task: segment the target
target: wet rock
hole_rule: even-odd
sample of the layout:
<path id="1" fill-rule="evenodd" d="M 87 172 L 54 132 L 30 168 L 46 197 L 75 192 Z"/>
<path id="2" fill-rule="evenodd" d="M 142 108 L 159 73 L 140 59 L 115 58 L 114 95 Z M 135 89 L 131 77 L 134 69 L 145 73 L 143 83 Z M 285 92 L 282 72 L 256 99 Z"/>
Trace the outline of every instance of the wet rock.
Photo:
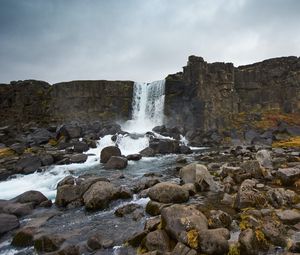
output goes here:
<path id="1" fill-rule="evenodd" d="M 232 220 L 231 216 L 227 213 L 223 211 L 219 210 L 211 210 L 210 212 L 210 216 L 208 219 L 208 221 L 209 227 L 214 229 L 217 228 L 229 228 L 232 222 Z"/>
<path id="2" fill-rule="evenodd" d="M 171 255 L 197 255 L 197 251 L 193 249 L 192 249 L 189 247 L 180 242 L 178 242 L 175 247 L 171 253 Z"/>
<path id="3" fill-rule="evenodd" d="M 249 207 L 260 208 L 264 207 L 267 203 L 267 200 L 264 194 L 256 189 L 255 190 L 256 182 L 256 181 L 248 179 L 241 184 L 241 185 L 237 194 L 236 201 L 236 208 L 241 209 Z"/>
<path id="4" fill-rule="evenodd" d="M 154 157 L 156 153 L 155 152 L 152 148 L 148 147 L 139 152 L 139 154 L 140 154 L 144 157 Z"/>
<path id="5" fill-rule="evenodd" d="M 142 155 L 138 153 L 136 154 L 131 154 L 127 156 L 126 155 L 127 160 L 131 160 L 136 161 L 140 160 L 142 157 Z"/>
<path id="6" fill-rule="evenodd" d="M 161 214 L 162 225 L 168 234 L 174 239 L 183 243 L 188 244 L 187 239 L 188 231 L 195 230 L 200 233 L 208 228 L 208 223 L 206 217 L 198 210 L 197 210 L 195 206 L 189 205 L 184 205 L 176 204 L 162 209 Z"/>
<path id="7" fill-rule="evenodd" d="M 20 224 L 18 218 L 14 215 L 7 214 L 3 213 L 0 213 L 0 236 L 4 234 L 9 231 L 19 227 Z"/>
<path id="8" fill-rule="evenodd" d="M 83 198 L 86 209 L 91 210 L 103 209 L 107 207 L 111 201 L 118 198 L 117 194 L 118 194 L 119 189 L 109 182 L 100 181 L 95 183 L 87 190 L 83 196 Z"/>
<path id="9" fill-rule="evenodd" d="M 300 168 L 294 167 L 292 168 L 281 168 L 277 171 L 277 175 L 282 181 L 285 185 L 291 185 L 297 180 L 300 178 Z"/>
<path id="10" fill-rule="evenodd" d="M 196 194 L 197 192 L 195 185 L 192 183 L 187 183 L 183 185 L 182 184 L 182 188 L 186 189 L 189 193 L 190 196 L 192 196 Z"/>
<path id="11" fill-rule="evenodd" d="M 0 211 L 4 212 L 5 213 L 12 214 L 18 217 L 21 217 L 29 214 L 32 213 L 33 209 L 33 205 L 30 203 L 24 203 L 26 204 L 18 203 L 9 203 L 1 208 L 0 207 Z"/>
<path id="12" fill-rule="evenodd" d="M 272 169 L 273 165 L 272 167 L 272 159 L 270 151 L 266 150 L 259 150 L 256 154 L 256 158 L 259 163 L 261 167 Z"/>
<path id="13" fill-rule="evenodd" d="M 70 163 L 83 163 L 87 160 L 88 156 L 85 154 L 73 154 L 75 155 L 71 155 L 70 158 Z"/>
<path id="14" fill-rule="evenodd" d="M 216 191 L 218 188 L 216 183 L 213 179 L 213 178 L 205 166 L 200 164 L 192 163 L 180 169 L 180 177 L 183 183 L 185 184 L 189 183 L 193 183 L 196 187 L 196 189 L 202 191 L 209 190 Z"/>
<path id="15" fill-rule="evenodd" d="M 145 247 L 146 247 L 148 251 L 154 251 L 156 250 L 161 253 L 164 254 L 169 251 L 171 250 L 171 241 L 170 239 L 164 230 L 156 230 L 152 232 L 148 233 L 145 239 Z"/>
<path id="16" fill-rule="evenodd" d="M 115 146 L 110 146 L 103 148 L 103 150 L 101 151 L 100 160 L 101 163 L 107 163 L 112 156 L 116 156 L 119 157 L 121 156 L 121 152 L 119 148 Z"/>
<path id="17" fill-rule="evenodd" d="M 39 157 L 34 155 L 30 155 L 20 159 L 17 163 L 15 167 L 17 172 L 20 173 L 25 174 L 29 174 L 34 172 L 40 168 L 42 164 L 41 165 L 41 161 Z"/>
<path id="18" fill-rule="evenodd" d="M 295 224 L 299 222 L 300 222 L 300 212 L 296 210 L 292 210 L 288 209 L 289 210 L 277 211 L 276 210 L 276 214 L 281 221 L 285 224 Z"/>
<path id="19" fill-rule="evenodd" d="M 54 163 L 54 159 L 52 155 L 50 154 L 43 154 L 39 156 L 41 161 L 41 165 L 43 166 L 47 166 L 52 164 Z"/>
<path id="20" fill-rule="evenodd" d="M 147 204 L 146 207 L 146 212 L 152 216 L 156 216 L 160 214 L 162 209 L 171 205 L 169 202 L 169 204 L 163 203 L 158 202 L 150 200 Z"/>
<path id="21" fill-rule="evenodd" d="M 226 254 L 229 250 L 229 245 L 228 240 L 230 237 L 230 233 L 227 229 L 223 228 L 219 228 L 217 229 L 213 229 L 200 232 L 199 237 L 199 245 L 201 252 L 202 252 L 209 255 L 218 255 Z"/>
<path id="22" fill-rule="evenodd" d="M 164 183 L 159 183 L 152 187 L 150 189 L 148 193 L 149 196 L 152 200 L 163 203 L 181 203 L 186 202 L 189 198 L 189 193 L 187 190 L 176 184 L 167 182 L 162 182 Z"/>
<path id="23" fill-rule="evenodd" d="M 127 240 L 128 244 L 134 247 L 137 247 L 141 245 L 142 241 L 146 236 L 148 233 L 148 231 L 145 231 L 145 230 L 141 232 L 134 233 L 134 235 Z"/>
<path id="24" fill-rule="evenodd" d="M 45 143 L 46 143 L 50 140 L 48 139 L 54 138 L 54 134 L 47 130 L 48 129 L 41 128 L 37 128 L 33 133 L 29 134 L 26 138 L 27 143 L 31 144 L 32 145 L 39 145 Z"/>
<path id="25" fill-rule="evenodd" d="M 10 148 L 11 149 L 16 152 L 16 153 L 20 155 L 23 154 L 26 148 L 26 146 L 22 143 L 15 143 L 11 145 Z"/>
<path id="26" fill-rule="evenodd" d="M 93 176 L 86 178 L 82 177 L 76 178 L 72 176 L 68 176 L 58 183 L 57 188 L 57 192 L 56 199 L 55 201 L 56 205 L 65 207 L 66 206 L 72 202 L 75 207 L 76 205 L 81 206 L 83 202 L 82 195 L 88 190 L 91 185 L 97 182 L 102 180 L 103 181 L 104 179 L 100 177 L 93 177 Z"/>
<path id="27" fill-rule="evenodd" d="M 154 176 L 144 176 L 146 177 L 142 177 L 142 179 L 137 182 L 134 187 L 134 191 L 136 192 L 140 192 L 141 191 L 149 188 L 155 185 L 160 182 L 159 178 L 158 178 Z"/>
<path id="28" fill-rule="evenodd" d="M 16 203 L 31 203 L 34 205 L 32 206 L 37 206 L 46 201 L 48 201 L 48 198 L 41 193 L 42 192 L 32 190 L 31 191 L 27 191 L 12 199 L 9 201 Z"/>
<path id="29" fill-rule="evenodd" d="M 159 225 L 161 221 L 161 217 L 160 216 L 156 216 L 156 217 L 149 218 L 145 223 L 144 230 L 148 232 L 156 230 Z"/>
<path id="30" fill-rule="evenodd" d="M 85 152 L 89 150 L 89 146 L 84 142 L 76 141 L 78 142 L 73 142 L 72 145 L 73 143 L 73 148 L 74 152 L 81 153 Z"/>
<path id="31" fill-rule="evenodd" d="M 62 236 L 58 234 L 52 234 L 48 233 L 46 234 L 42 234 L 38 236 L 35 236 L 34 241 L 34 248 L 39 252 L 53 252 L 59 250 L 59 249 L 65 240 L 66 239 Z"/>
<path id="32" fill-rule="evenodd" d="M 254 231 L 250 228 L 249 228 L 242 231 L 239 236 L 239 240 L 241 252 L 241 254 L 252 255 L 260 254 L 259 253 L 259 251 L 266 251 L 269 249 L 269 245 L 270 245 L 265 238 L 265 237 L 262 231 L 258 229 Z"/>
<path id="33" fill-rule="evenodd" d="M 108 169 L 123 169 L 127 167 L 128 162 L 127 158 L 119 156 L 111 156 L 107 162 L 105 164 L 105 168 Z"/>
<path id="34" fill-rule="evenodd" d="M 193 151 L 190 149 L 191 148 L 185 145 L 181 145 L 179 148 L 180 153 L 183 154 L 191 154 Z"/>
<path id="35" fill-rule="evenodd" d="M 122 199 L 128 199 L 133 197 L 133 192 L 129 188 L 125 186 L 121 186 L 118 191 L 118 197 Z"/>
<path id="36" fill-rule="evenodd" d="M 114 214 L 119 217 L 123 217 L 129 214 L 134 220 L 138 220 L 144 216 L 144 210 L 142 206 L 137 204 L 129 204 L 124 206 L 123 206 L 117 209 Z"/>
<path id="37" fill-rule="evenodd" d="M 100 235 L 102 234 L 96 234 L 88 238 L 87 243 L 88 248 L 92 250 L 92 251 L 103 248 L 108 248 L 113 246 L 114 241 L 112 240 L 107 239 L 102 236 Z"/>
<path id="38" fill-rule="evenodd" d="M 24 227 L 17 231 L 13 238 L 11 245 L 19 247 L 26 247 L 31 246 L 34 244 L 33 240 L 37 230 L 35 227 Z"/>
<path id="39" fill-rule="evenodd" d="M 149 147 L 154 150 L 155 154 L 162 154 L 179 153 L 180 151 L 179 146 L 179 142 L 175 140 L 163 139 L 155 139 L 151 141 L 150 142 Z"/>

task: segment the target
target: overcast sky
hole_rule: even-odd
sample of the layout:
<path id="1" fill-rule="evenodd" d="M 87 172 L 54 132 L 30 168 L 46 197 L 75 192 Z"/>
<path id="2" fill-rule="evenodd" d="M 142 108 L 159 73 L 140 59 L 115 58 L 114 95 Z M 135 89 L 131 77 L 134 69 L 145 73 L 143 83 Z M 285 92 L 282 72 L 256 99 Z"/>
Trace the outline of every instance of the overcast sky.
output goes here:
<path id="1" fill-rule="evenodd" d="M 295 0 L 0 0 L 0 82 L 23 79 L 40 79 L 52 83 L 80 79 L 96 79 L 150 81 L 164 78 L 167 74 L 181 71 L 189 55 L 199 55 L 209 62 L 221 61 L 233 62 L 236 66 L 255 62 L 268 58 L 290 55 L 300 56 L 300 0 Z"/>

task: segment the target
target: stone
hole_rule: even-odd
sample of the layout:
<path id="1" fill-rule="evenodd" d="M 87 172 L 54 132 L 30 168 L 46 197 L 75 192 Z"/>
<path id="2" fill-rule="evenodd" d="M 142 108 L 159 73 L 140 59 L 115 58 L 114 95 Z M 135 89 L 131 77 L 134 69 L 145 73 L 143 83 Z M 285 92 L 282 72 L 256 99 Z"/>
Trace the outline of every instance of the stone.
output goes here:
<path id="1" fill-rule="evenodd" d="M 187 183 L 183 185 L 182 184 L 182 188 L 186 189 L 189 193 L 190 196 L 192 196 L 196 194 L 197 192 L 195 185 L 192 183 Z"/>
<path id="2" fill-rule="evenodd" d="M 48 143 L 49 139 L 53 138 L 54 136 L 55 135 L 46 129 L 42 128 L 38 128 L 26 137 L 26 140 L 29 144 L 34 145 L 38 145 Z"/>
<path id="3" fill-rule="evenodd" d="M 200 164 L 194 163 L 192 163 L 180 169 L 180 177 L 183 183 L 185 184 L 189 183 L 193 183 L 196 187 L 197 190 L 202 191 L 209 190 L 213 191 L 217 191 L 218 189 L 217 185 L 213 178 L 205 166 Z"/>
<path id="4" fill-rule="evenodd" d="M 145 231 L 149 232 L 153 231 L 157 229 L 161 221 L 161 217 L 159 216 L 155 216 L 157 217 L 153 217 L 146 220 L 144 228 Z"/>
<path id="5" fill-rule="evenodd" d="M 144 157 L 154 157 L 156 153 L 155 152 L 152 148 L 148 147 L 139 152 L 139 154 L 140 154 Z"/>
<path id="6" fill-rule="evenodd" d="M 146 236 L 148 233 L 148 231 L 141 231 L 143 232 L 138 232 L 134 233 L 134 235 L 127 240 L 128 244 L 134 247 L 136 247 L 140 246 L 143 240 Z"/>
<path id="7" fill-rule="evenodd" d="M 20 159 L 17 163 L 15 167 L 17 172 L 20 173 L 25 174 L 29 174 L 34 172 L 38 170 L 41 166 L 41 161 L 39 157 L 34 155 L 30 155 Z"/>
<path id="8" fill-rule="evenodd" d="M 241 209 L 249 207 L 259 208 L 263 208 L 267 203 L 267 200 L 264 194 L 256 189 L 255 187 L 256 185 L 256 181 L 248 179 L 246 179 L 241 185 L 239 188 L 236 198 L 236 200 L 235 204 L 238 209 Z"/>
<path id="9" fill-rule="evenodd" d="M 295 224 L 299 222 L 300 222 L 300 212 L 296 210 L 292 210 L 289 209 L 281 211 L 276 211 L 276 214 L 281 221 L 285 224 Z"/>
<path id="10" fill-rule="evenodd" d="M 53 252 L 59 250 L 65 239 L 62 235 L 49 233 L 45 233 L 34 237 L 34 248 L 39 252 Z"/>
<path id="11" fill-rule="evenodd" d="M 70 139 L 77 138 L 81 137 L 82 135 L 82 130 L 80 126 L 76 125 L 68 124 L 70 125 L 63 125 L 60 127 L 58 129 L 56 133 L 57 138 L 64 137 L 68 140 Z"/>
<path id="12" fill-rule="evenodd" d="M 109 240 L 102 237 L 101 234 L 96 234 L 88 238 L 87 243 L 87 245 L 92 251 L 103 248 L 107 248 L 112 247 L 114 242 L 113 240 Z"/>
<path id="13" fill-rule="evenodd" d="M 179 148 L 180 153 L 183 154 L 191 154 L 193 151 L 190 149 L 191 148 L 185 145 L 181 145 Z"/>
<path id="14" fill-rule="evenodd" d="M 84 142 L 83 142 L 77 141 L 79 142 L 73 142 L 72 145 L 73 143 L 73 148 L 74 152 L 81 153 L 85 152 L 89 150 L 89 146 Z"/>
<path id="15" fill-rule="evenodd" d="M 152 200 L 163 203 L 182 203 L 188 201 L 189 197 L 189 193 L 187 190 L 176 184 L 167 182 L 162 182 L 164 183 L 159 183 L 152 187 L 150 189 L 148 193 L 149 196 Z"/>
<path id="16" fill-rule="evenodd" d="M 118 156 L 111 156 L 107 162 L 105 164 L 105 168 L 108 169 L 123 169 L 127 167 L 128 163 L 128 162 L 127 158 Z"/>
<path id="17" fill-rule="evenodd" d="M 263 149 L 265 150 L 259 150 L 256 154 L 256 158 L 259 163 L 261 167 L 272 169 L 273 168 L 272 163 L 272 159 L 270 151 Z"/>
<path id="18" fill-rule="evenodd" d="M 144 210 L 142 206 L 137 204 L 127 204 L 127 205 L 120 207 L 114 212 L 115 215 L 119 217 L 123 217 L 130 214 L 130 215 L 134 220 L 138 220 L 143 217 L 144 213 Z"/>
<path id="19" fill-rule="evenodd" d="M 103 209 L 107 207 L 111 201 L 118 198 L 117 193 L 118 195 L 118 188 L 117 188 L 112 184 L 108 182 L 100 181 L 99 181 L 90 186 L 90 188 L 84 193 L 83 198 L 84 204 L 86 209 L 91 210 Z"/>
<path id="20" fill-rule="evenodd" d="M 48 201 L 48 198 L 42 194 L 42 193 L 38 191 L 31 190 L 25 192 L 10 200 L 11 202 L 18 203 L 32 203 L 34 207 L 39 205 L 43 202 Z"/>
<path id="21" fill-rule="evenodd" d="M 0 236 L 6 233 L 7 232 L 12 230 L 18 228 L 20 224 L 18 218 L 14 215 L 12 215 L 4 213 L 0 213 Z"/>
<path id="22" fill-rule="evenodd" d="M 180 152 L 179 143 L 177 140 L 161 139 L 157 139 L 150 141 L 149 146 L 149 147 L 154 150 L 155 154 L 163 154 L 178 153 Z"/>
<path id="23" fill-rule="evenodd" d="M 25 204 L 19 203 L 9 203 L 5 206 L 1 208 L 3 209 L 1 211 L 5 213 L 12 214 L 18 217 L 22 217 L 31 214 L 33 210 L 33 205 L 30 203 L 23 203 Z"/>
<path id="24" fill-rule="evenodd" d="M 54 159 L 52 155 L 50 154 L 41 154 L 43 155 L 39 155 L 41 161 L 41 165 L 43 166 L 47 166 L 52 164 L 54 163 Z"/>
<path id="25" fill-rule="evenodd" d="M 272 188 L 274 189 L 269 189 L 266 194 L 268 201 L 273 207 L 277 208 L 286 207 L 288 206 L 289 207 L 293 205 L 298 199 L 298 197 L 297 195 L 294 191 L 282 188 Z"/>
<path id="26" fill-rule="evenodd" d="M 148 251 L 157 251 L 163 254 L 171 250 L 171 241 L 170 239 L 164 230 L 156 230 L 152 232 L 148 233 L 145 239 L 145 247 L 146 247 Z"/>
<path id="27" fill-rule="evenodd" d="M 142 157 L 142 155 L 138 153 L 136 154 L 131 154 L 126 156 L 127 160 L 137 161 L 141 159 Z"/>
<path id="28" fill-rule="evenodd" d="M 22 143 L 15 143 L 11 145 L 10 148 L 11 149 L 16 152 L 16 153 L 20 155 L 23 154 L 26 148 L 26 146 Z"/>
<path id="29" fill-rule="evenodd" d="M 18 247 L 28 247 L 33 245 L 34 244 L 33 240 L 36 233 L 36 228 L 34 227 L 27 227 L 25 226 L 16 232 L 11 243 L 11 245 Z"/>
<path id="30" fill-rule="evenodd" d="M 201 252 L 202 252 L 209 255 L 218 255 L 226 254 L 229 250 L 229 245 L 228 240 L 230 237 L 230 231 L 224 228 L 218 228 L 216 229 L 212 229 L 204 231 L 199 233 L 199 245 Z"/>
<path id="31" fill-rule="evenodd" d="M 103 148 L 101 152 L 100 158 L 100 162 L 103 163 L 107 163 L 110 158 L 110 157 L 115 156 L 121 157 L 119 156 L 121 156 L 121 152 L 119 148 L 115 146 L 110 146 Z"/>
<path id="32" fill-rule="evenodd" d="M 75 155 L 71 155 L 70 158 L 70 163 L 83 163 L 87 160 L 88 156 L 85 154 L 73 154 Z"/>
<path id="33" fill-rule="evenodd" d="M 169 202 L 169 204 L 163 203 L 158 202 L 150 200 L 147 204 L 145 209 L 148 214 L 152 216 L 156 216 L 160 214 L 162 209 L 171 205 Z"/>
<path id="34" fill-rule="evenodd" d="M 197 210 L 195 206 L 191 205 L 186 205 L 176 204 L 162 209 L 161 213 L 161 217 L 162 225 L 170 237 L 176 240 L 184 243 L 188 245 L 188 233 L 191 229 L 197 231 L 197 235 L 203 231 L 208 229 L 208 223 L 207 219 L 204 214 Z"/>
<path id="35" fill-rule="evenodd" d="M 291 185 L 297 180 L 300 178 L 300 168 L 294 167 L 292 168 L 279 168 L 277 172 L 277 175 L 282 181 L 285 185 Z"/>
<path id="36" fill-rule="evenodd" d="M 232 222 L 232 220 L 231 216 L 227 213 L 223 211 L 219 210 L 211 210 L 210 212 L 210 216 L 208 219 L 209 227 L 213 229 L 218 228 L 229 228 Z"/>
<path id="37" fill-rule="evenodd" d="M 244 162 L 243 162 L 240 167 L 242 171 L 246 173 L 250 173 L 250 175 L 254 178 L 261 178 L 263 177 L 263 173 L 259 162 L 256 160 L 249 160 Z"/>
<path id="38" fill-rule="evenodd" d="M 193 249 L 192 249 L 189 247 L 180 242 L 178 242 L 175 247 L 171 253 L 171 255 L 197 255 L 197 251 Z"/>

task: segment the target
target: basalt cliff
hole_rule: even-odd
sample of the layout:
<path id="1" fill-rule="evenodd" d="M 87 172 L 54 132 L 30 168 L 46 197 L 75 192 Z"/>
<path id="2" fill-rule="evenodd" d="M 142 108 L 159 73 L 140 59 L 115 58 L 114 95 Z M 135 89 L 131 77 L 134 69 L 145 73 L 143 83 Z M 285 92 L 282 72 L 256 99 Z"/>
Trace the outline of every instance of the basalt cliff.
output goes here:
<path id="1" fill-rule="evenodd" d="M 200 57 L 190 56 L 182 72 L 166 76 L 165 107 L 166 125 L 171 126 L 181 126 L 188 130 L 200 130 L 204 132 L 214 131 L 221 132 L 229 132 L 237 134 L 242 130 L 253 128 L 268 128 L 282 121 L 286 121 L 296 125 L 300 123 L 300 58 L 294 57 L 284 57 L 271 59 L 250 65 L 236 67 L 231 63 L 207 63 Z M 1 126 L 8 125 L 16 126 L 35 121 L 39 125 L 60 124 L 75 121 L 83 123 L 97 121 L 108 121 L 125 120 L 130 118 L 133 89 L 133 81 L 77 81 L 65 82 L 52 85 L 42 81 L 28 80 L 0 85 L 0 120 Z"/>

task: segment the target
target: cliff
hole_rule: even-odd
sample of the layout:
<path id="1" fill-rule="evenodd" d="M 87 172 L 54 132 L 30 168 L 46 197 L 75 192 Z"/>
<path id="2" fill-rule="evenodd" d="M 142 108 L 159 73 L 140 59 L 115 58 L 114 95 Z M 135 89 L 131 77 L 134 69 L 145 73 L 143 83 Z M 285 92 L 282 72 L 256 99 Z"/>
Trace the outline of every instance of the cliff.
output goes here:
<path id="1" fill-rule="evenodd" d="M 33 121 L 39 124 L 60 123 L 75 121 L 82 122 L 99 120 L 106 121 L 112 121 L 122 119 L 128 119 L 130 115 L 133 90 L 133 82 L 129 81 L 77 81 L 65 82 L 52 85 L 42 81 L 27 80 L 25 81 L 13 82 L 9 84 L 0 85 L 0 119 L 1 125 L 16 125 Z"/>
<path id="2" fill-rule="evenodd" d="M 257 124 L 259 127 L 265 123 L 267 129 L 271 124 L 270 117 L 286 120 L 287 118 L 300 122 L 300 58 L 294 57 L 286 57 L 270 59 L 265 61 L 245 66 L 235 67 L 230 63 L 207 63 L 200 57 L 190 56 L 187 65 L 183 68 L 183 72 L 171 75 L 166 78 L 166 90 L 165 113 L 167 117 L 167 122 L 169 125 L 184 126 L 188 129 L 200 129 L 206 131 L 215 130 L 222 131 Z"/>

